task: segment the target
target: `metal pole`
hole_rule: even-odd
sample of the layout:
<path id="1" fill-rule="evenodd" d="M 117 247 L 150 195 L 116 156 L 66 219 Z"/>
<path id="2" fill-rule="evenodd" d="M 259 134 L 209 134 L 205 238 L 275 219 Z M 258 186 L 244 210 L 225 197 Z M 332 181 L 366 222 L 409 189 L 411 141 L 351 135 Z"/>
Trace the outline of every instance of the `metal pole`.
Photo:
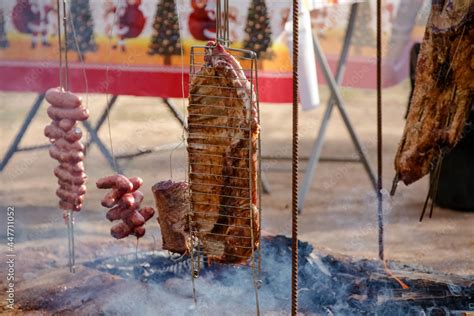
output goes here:
<path id="1" fill-rule="evenodd" d="M 383 212 L 383 198 L 382 194 L 383 184 L 382 173 L 383 169 L 382 152 L 383 148 L 382 129 L 382 41 L 381 0 L 377 0 L 377 67 L 377 197 L 378 205 L 377 210 L 378 232 L 379 260 L 384 260 L 384 241 Z"/>
<path id="2" fill-rule="evenodd" d="M 45 95 L 43 94 L 39 94 L 36 99 L 33 105 L 23 123 L 20 129 L 12 143 L 6 153 L 4 157 L 0 163 L 0 173 L 5 168 L 11 158 L 14 154 L 14 153 L 18 151 L 18 147 L 25 133 L 31 122 L 35 116 L 40 107 Z"/>
<path id="3" fill-rule="evenodd" d="M 296 316 L 298 312 L 298 245 L 298 82 L 298 66 L 299 44 L 299 0 L 293 0 L 293 103 L 292 114 L 293 122 L 292 127 L 293 131 L 292 136 L 292 259 L 291 282 L 291 315 Z"/>
<path id="4" fill-rule="evenodd" d="M 83 121 L 82 123 L 89 133 L 92 142 L 96 143 L 98 145 L 99 149 L 103 155 L 107 160 L 109 164 L 114 171 L 119 174 L 120 174 L 124 173 L 119 165 L 114 163 L 114 159 L 112 155 L 108 150 L 104 144 L 100 139 L 94 129 L 88 121 Z"/>
<path id="5" fill-rule="evenodd" d="M 353 128 L 349 116 L 346 111 L 344 102 L 340 93 L 337 87 L 337 85 L 330 71 L 330 68 L 326 58 L 322 53 L 322 49 L 317 38 L 313 34 L 313 42 L 316 54 L 320 61 L 322 70 L 332 94 L 334 95 L 336 101 L 336 105 L 340 112 L 341 116 L 348 131 L 355 147 L 367 172 L 372 183 L 374 189 L 378 188 L 377 187 L 377 182 L 375 174 L 370 164 L 367 156 L 360 141 Z"/>

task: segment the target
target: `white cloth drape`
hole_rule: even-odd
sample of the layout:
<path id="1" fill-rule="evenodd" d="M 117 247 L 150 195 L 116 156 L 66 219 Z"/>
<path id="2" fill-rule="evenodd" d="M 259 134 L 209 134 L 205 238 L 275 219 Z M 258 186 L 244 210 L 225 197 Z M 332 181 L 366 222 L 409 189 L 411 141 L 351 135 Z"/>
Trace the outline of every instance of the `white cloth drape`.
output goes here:
<path id="1" fill-rule="evenodd" d="M 311 110 L 316 108 L 320 105 L 320 100 L 317 77 L 315 55 L 313 47 L 311 21 L 309 11 L 310 6 L 306 5 L 301 6 L 299 22 L 299 58 L 298 62 L 299 82 L 299 91 L 302 108 L 304 110 Z M 284 28 L 285 35 L 291 56 L 292 56 L 293 27 L 292 18 L 292 11 L 290 17 Z"/>

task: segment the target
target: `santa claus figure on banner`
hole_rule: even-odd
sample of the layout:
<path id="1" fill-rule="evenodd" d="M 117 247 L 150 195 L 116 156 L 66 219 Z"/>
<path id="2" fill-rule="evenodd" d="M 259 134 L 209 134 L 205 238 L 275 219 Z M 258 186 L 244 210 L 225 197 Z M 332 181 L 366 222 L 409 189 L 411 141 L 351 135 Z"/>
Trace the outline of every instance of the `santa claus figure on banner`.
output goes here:
<path id="1" fill-rule="evenodd" d="M 126 51 L 125 40 L 138 37 L 142 32 L 146 23 L 146 19 L 140 7 L 141 5 L 141 0 L 117 0 L 119 1 L 109 2 L 109 1 L 105 3 L 106 35 L 107 33 L 110 37 L 117 36 L 117 43 L 112 46 L 113 49 L 121 48 L 119 49 L 124 52 Z"/>
<path id="2" fill-rule="evenodd" d="M 48 25 L 50 21 L 49 14 L 50 12 L 54 11 L 54 6 L 51 0 L 17 0 L 17 1 L 12 11 L 12 18 L 13 24 L 18 31 L 18 32 L 26 34 L 31 34 L 32 38 L 31 47 L 32 49 L 36 48 L 39 43 L 39 38 L 41 37 L 41 45 L 47 47 L 51 46 L 47 39 L 48 31 Z"/>
<path id="3" fill-rule="evenodd" d="M 216 30 L 215 1 L 201 0 L 191 0 L 192 11 L 193 10 L 189 16 L 188 24 L 189 30 L 194 39 L 203 41 L 214 40 L 216 36 Z"/>

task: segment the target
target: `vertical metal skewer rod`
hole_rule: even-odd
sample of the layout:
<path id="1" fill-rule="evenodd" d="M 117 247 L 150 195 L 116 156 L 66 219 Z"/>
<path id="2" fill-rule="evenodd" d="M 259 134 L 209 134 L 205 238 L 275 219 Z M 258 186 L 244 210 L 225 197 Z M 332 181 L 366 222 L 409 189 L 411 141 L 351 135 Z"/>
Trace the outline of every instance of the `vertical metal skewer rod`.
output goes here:
<path id="1" fill-rule="evenodd" d="M 68 20 L 67 15 L 67 0 L 57 0 L 58 43 L 59 55 L 59 75 L 60 87 L 66 91 L 68 90 L 69 82 L 68 66 L 67 45 L 68 45 L 67 24 Z M 74 215 L 72 210 L 65 210 L 66 214 L 68 237 L 68 263 L 70 272 L 75 273 L 75 253 L 74 230 Z M 61 34 L 61 25 L 62 25 L 64 34 L 64 42 Z M 63 17 L 62 23 L 61 22 L 61 10 Z M 63 55 L 64 57 L 64 68 L 63 65 Z M 61 9 L 61 1 L 62 3 L 62 10 Z M 64 48 L 64 55 L 63 52 L 63 46 Z"/>
<path id="2" fill-rule="evenodd" d="M 291 282 L 291 315 L 296 316 L 298 312 L 298 268 L 299 264 L 298 251 L 298 183 L 298 83 L 298 66 L 299 44 L 299 0 L 293 0 L 293 84 L 293 109 L 292 114 L 293 118 L 292 131 L 292 209 L 292 259 Z"/>
<path id="3" fill-rule="evenodd" d="M 382 82 L 381 84 L 382 76 L 382 39 L 381 0 L 377 0 L 377 55 L 377 120 L 377 211 L 378 233 L 378 241 L 379 259 L 383 261 L 384 259 L 384 234 L 383 211 L 383 198 L 382 191 L 383 187 L 382 176 L 382 167 L 383 169 L 382 160 Z"/>

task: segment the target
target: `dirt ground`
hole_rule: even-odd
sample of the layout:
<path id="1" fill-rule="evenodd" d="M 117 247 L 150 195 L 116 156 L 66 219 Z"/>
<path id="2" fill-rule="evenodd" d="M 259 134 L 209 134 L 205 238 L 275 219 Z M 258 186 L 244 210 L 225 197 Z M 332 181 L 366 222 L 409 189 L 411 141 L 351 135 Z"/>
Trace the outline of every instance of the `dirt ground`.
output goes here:
<path id="1" fill-rule="evenodd" d="M 1 185 L 0 194 L 2 244 L 0 249 L 4 252 L 6 243 L 5 228 L 7 206 L 14 206 L 16 211 L 15 219 L 18 278 L 23 279 L 33 278 L 37 270 L 67 265 L 67 248 L 66 229 L 57 206 L 56 181 L 52 171 L 56 163 L 43 151 L 17 153 L 0 176 Z M 319 163 L 303 213 L 300 217 L 300 238 L 313 244 L 316 248 L 361 258 L 375 258 L 377 254 L 376 210 L 373 190 L 361 163 Z M 474 240 L 473 236 L 474 214 L 436 208 L 433 219 L 426 218 L 421 224 L 418 220 L 427 190 L 427 179 L 423 180 L 409 187 L 400 185 L 396 197 L 387 202 L 385 213 L 385 249 L 387 259 L 418 264 L 445 272 L 466 275 L 474 275 Z M 111 112 L 110 123 L 114 152 L 117 156 L 131 150 L 180 143 L 184 132 L 172 115 L 158 98 L 119 97 L 117 106 Z M 105 212 L 99 202 L 104 193 L 96 189 L 94 184 L 97 179 L 113 172 L 94 144 L 85 161 L 89 178 L 87 195 L 83 210 L 76 216 L 76 254 L 79 262 L 102 256 L 109 256 L 135 252 L 135 243 L 132 239 L 116 241 L 108 234 L 111 224 L 105 218 Z M 263 230 L 270 234 L 290 234 L 291 216 L 291 202 L 290 161 L 265 159 L 263 169 L 273 192 L 263 197 Z M 150 188 L 155 182 L 172 178 L 176 180 L 184 179 L 186 153 L 184 148 L 145 155 L 126 161 L 120 160 L 127 176 L 137 175 L 144 179 L 145 205 L 153 205 L 153 199 Z M 408 83 L 384 90 L 384 142 L 383 146 L 384 186 L 389 189 L 394 173 L 392 165 L 395 150 L 401 134 L 404 122 L 403 118 L 408 91 Z M 261 104 L 263 156 L 289 157 L 291 153 L 291 107 L 287 104 Z M 375 169 L 375 120 L 375 91 L 344 89 L 343 94 L 353 123 L 369 154 L 372 165 Z M 32 93 L 0 93 L 1 153 L 5 153 L 35 97 Z M 334 113 L 323 151 L 323 157 L 357 157 L 339 114 Z M 300 134 L 301 156 L 308 156 L 323 113 L 322 107 L 316 110 L 301 113 Z M 44 104 L 28 131 L 21 145 L 44 144 L 43 127 L 49 122 Z M 139 245 L 139 249 L 146 250 L 160 246 L 160 235 L 158 223 L 154 219 L 147 226 L 148 233 Z M 97 119 L 104 107 L 106 100 L 105 95 L 89 95 L 88 100 L 93 122 Z M 106 145 L 110 147 L 107 123 L 99 133 Z M 321 88 L 323 105 L 328 97 L 327 89 Z M 179 108 L 183 108 L 183 100 L 174 100 Z M 302 180 L 305 165 L 304 161 L 301 166 L 300 180 Z"/>

